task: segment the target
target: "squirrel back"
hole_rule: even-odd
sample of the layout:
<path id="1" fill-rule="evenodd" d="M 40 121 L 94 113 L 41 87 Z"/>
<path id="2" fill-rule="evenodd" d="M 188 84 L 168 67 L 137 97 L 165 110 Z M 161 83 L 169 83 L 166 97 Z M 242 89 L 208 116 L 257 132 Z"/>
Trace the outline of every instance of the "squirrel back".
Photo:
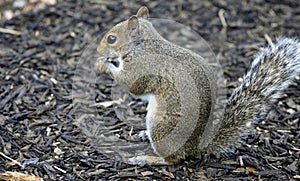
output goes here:
<path id="1" fill-rule="evenodd" d="M 147 7 L 141 7 L 137 14 L 118 24 L 108 31 L 101 41 L 97 49 L 101 56 L 98 61 L 98 69 L 102 72 L 109 72 L 115 80 L 126 87 L 131 93 L 148 98 L 149 104 L 147 108 L 146 125 L 147 129 L 144 133 L 150 141 L 151 145 L 157 156 L 137 156 L 128 160 L 134 164 L 156 164 L 175 163 L 187 157 L 198 157 L 202 154 L 217 154 L 231 152 L 237 143 L 241 143 L 242 139 L 252 128 L 252 123 L 263 120 L 270 109 L 270 103 L 275 102 L 278 97 L 300 71 L 300 44 L 296 39 L 281 38 L 272 46 L 263 50 L 253 62 L 241 85 L 235 89 L 226 105 L 224 117 L 217 125 L 213 124 L 210 115 L 214 107 L 216 98 L 216 78 L 210 65 L 200 55 L 169 42 L 160 36 L 148 20 L 149 14 Z"/>

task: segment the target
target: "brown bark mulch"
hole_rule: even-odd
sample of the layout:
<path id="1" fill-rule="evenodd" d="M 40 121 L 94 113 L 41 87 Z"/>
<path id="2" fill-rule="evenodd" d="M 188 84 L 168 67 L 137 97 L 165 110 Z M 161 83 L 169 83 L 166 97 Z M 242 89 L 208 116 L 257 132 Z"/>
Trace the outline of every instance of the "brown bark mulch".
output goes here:
<path id="1" fill-rule="evenodd" d="M 69 0 L 58 2 L 41 10 L 25 12 L 5 21 L 0 22 L 0 97 L 0 174 L 10 171 L 33 175 L 48 180 L 173 180 L 217 179 L 232 180 L 300 180 L 300 96 L 300 77 L 286 90 L 268 116 L 266 120 L 256 125 L 255 132 L 247 138 L 247 143 L 243 145 L 231 157 L 216 159 L 202 165 L 199 160 L 188 160 L 174 166 L 133 166 L 110 159 L 92 144 L 79 126 L 74 116 L 75 106 L 72 95 L 72 87 L 76 70 L 83 50 L 103 32 L 136 12 L 143 4 L 149 8 L 152 17 L 172 19 L 192 28 L 207 41 L 223 67 L 229 94 L 239 83 L 259 49 L 279 36 L 299 37 L 300 21 L 300 5 L 298 1 L 291 0 L 283 1 L 268 0 L 264 1 L 224 1 L 220 0 L 206 1 L 117 1 L 99 0 L 77 1 Z M 122 129 L 128 132 L 129 126 L 121 122 L 128 116 L 142 122 L 145 115 L 145 103 L 131 97 L 121 91 L 108 75 L 97 75 L 98 79 L 94 86 L 96 91 L 93 95 L 97 103 L 113 100 L 112 89 L 126 96 L 127 103 L 118 107 L 110 106 L 97 108 L 102 119 L 106 119 L 120 130 L 117 134 L 123 134 Z"/>

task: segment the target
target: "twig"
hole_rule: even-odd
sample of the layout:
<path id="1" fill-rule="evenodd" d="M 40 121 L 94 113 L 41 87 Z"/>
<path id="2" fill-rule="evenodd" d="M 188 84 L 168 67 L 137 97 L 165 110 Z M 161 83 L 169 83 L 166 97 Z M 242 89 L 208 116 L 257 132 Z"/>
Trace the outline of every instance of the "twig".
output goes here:
<path id="1" fill-rule="evenodd" d="M 292 145 L 292 149 L 296 151 L 300 151 L 300 149 L 293 146 Z"/>
<path id="2" fill-rule="evenodd" d="M 268 34 L 264 34 L 264 37 L 270 46 L 274 46 L 273 42 L 269 35 Z"/>
<path id="3" fill-rule="evenodd" d="M 4 157 L 9 160 L 18 165 L 22 168 L 24 168 L 22 164 L 19 162 L 5 155 L 4 153 L 0 152 L 0 155 Z"/>
<path id="4" fill-rule="evenodd" d="M 17 35 L 17 36 L 21 35 L 21 32 L 14 30 L 2 28 L 0 28 L 0 33 L 4 33 L 8 34 Z"/>
<path id="5" fill-rule="evenodd" d="M 65 174 L 68 172 L 54 165 L 53 167 L 61 172 Z"/>
<path id="6" fill-rule="evenodd" d="M 239 156 L 240 166 L 244 166 L 243 159 L 243 157 L 241 156 Z"/>
<path id="7" fill-rule="evenodd" d="M 225 9 L 220 9 L 218 13 L 218 15 L 222 24 L 223 28 L 226 29 L 227 27 L 228 26 L 224 16 L 225 11 L 223 10 Z"/>

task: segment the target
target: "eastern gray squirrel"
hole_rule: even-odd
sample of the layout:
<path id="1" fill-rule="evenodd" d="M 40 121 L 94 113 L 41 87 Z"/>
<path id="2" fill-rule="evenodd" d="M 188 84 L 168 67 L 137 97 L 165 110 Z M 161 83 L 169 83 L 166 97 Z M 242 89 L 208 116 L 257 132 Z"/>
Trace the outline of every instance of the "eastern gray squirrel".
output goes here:
<path id="1" fill-rule="evenodd" d="M 138 156 L 128 160 L 134 164 L 168 164 L 175 163 L 187 157 L 197 157 L 201 155 L 226 153 L 232 151 L 241 141 L 243 136 L 253 128 L 252 123 L 263 120 L 270 109 L 270 103 L 275 102 L 284 89 L 288 87 L 300 70 L 300 44 L 296 39 L 286 38 L 278 39 L 275 44 L 263 49 L 254 60 L 249 71 L 244 77 L 240 86 L 236 88 L 227 102 L 223 118 L 220 122 L 219 127 L 212 135 L 211 140 L 202 134 L 214 130 L 213 124 L 207 127 L 211 110 L 215 103 L 216 95 L 216 81 L 215 73 L 207 62 L 199 55 L 191 51 L 176 45 L 164 39 L 155 29 L 149 21 L 149 13 L 147 7 L 141 7 L 138 12 L 127 20 L 116 25 L 105 34 L 97 49 L 102 58 L 98 59 L 97 66 L 100 72 L 107 72 L 120 84 L 124 86 L 133 94 L 142 97 L 148 101 L 145 132 L 157 156 Z M 188 136 L 185 141 L 184 135 Z"/>

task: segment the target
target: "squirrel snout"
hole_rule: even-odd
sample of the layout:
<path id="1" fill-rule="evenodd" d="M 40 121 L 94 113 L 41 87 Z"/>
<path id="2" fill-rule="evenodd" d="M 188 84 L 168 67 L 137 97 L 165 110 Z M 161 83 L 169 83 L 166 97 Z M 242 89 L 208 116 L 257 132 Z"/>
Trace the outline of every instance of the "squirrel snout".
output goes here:
<path id="1" fill-rule="evenodd" d="M 100 73 L 104 73 L 109 69 L 116 69 L 120 68 L 121 64 L 121 60 L 120 62 L 119 57 L 106 57 L 103 56 L 99 57 L 96 61 L 95 66 L 99 71 L 100 69 Z"/>
<path id="2" fill-rule="evenodd" d="M 101 72 L 99 73 L 103 73 L 107 72 L 107 66 L 105 65 L 106 57 L 103 56 L 99 57 L 96 61 L 95 65 L 96 69 L 97 69 Z"/>

